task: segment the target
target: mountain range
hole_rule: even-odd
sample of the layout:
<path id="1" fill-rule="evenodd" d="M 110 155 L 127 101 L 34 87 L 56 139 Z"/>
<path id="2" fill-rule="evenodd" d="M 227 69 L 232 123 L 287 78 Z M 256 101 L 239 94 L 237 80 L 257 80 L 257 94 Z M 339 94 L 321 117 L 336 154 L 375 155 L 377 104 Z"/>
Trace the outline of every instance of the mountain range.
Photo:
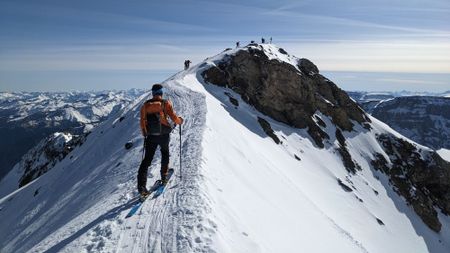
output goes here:
<path id="1" fill-rule="evenodd" d="M 443 149 L 450 149 L 450 92 L 440 93 L 422 93 L 400 92 L 396 93 L 382 92 L 347 92 L 351 97 L 360 104 L 363 109 L 378 119 L 384 122 L 403 135 L 421 144 L 436 150 Z"/>
<path id="2" fill-rule="evenodd" d="M 143 139 L 139 128 L 140 108 L 151 95 L 147 92 L 92 129 L 86 139 L 45 174 L 21 188 L 0 199 L 0 228 L 0 246 L 1 252 L 449 252 L 450 246 L 450 159 L 447 152 L 436 152 L 405 137 L 365 111 L 333 82 L 321 74 L 317 66 L 307 59 L 294 57 L 274 44 L 252 44 L 240 48 L 228 49 L 172 76 L 162 83 L 165 88 L 165 97 L 171 100 L 177 113 L 185 119 L 185 123 L 171 133 L 171 166 L 176 171 L 161 197 L 146 200 L 135 216 L 125 217 L 136 200 L 136 173 L 142 158 Z M 150 171 L 158 171 L 160 158 L 158 153 Z M 149 184 L 153 184 L 157 177 L 149 175 Z"/>
<path id="3" fill-rule="evenodd" d="M 126 91 L 74 92 L 0 92 L 0 137 L 2 141 L 0 145 L 0 151 L 3 155 L 0 158 L 0 179 L 6 175 L 21 159 L 24 154 L 41 141 L 57 132 L 65 132 L 75 135 L 79 135 L 87 133 L 95 126 L 104 120 L 110 115 L 118 112 L 140 95 L 142 91 L 134 89 Z"/>

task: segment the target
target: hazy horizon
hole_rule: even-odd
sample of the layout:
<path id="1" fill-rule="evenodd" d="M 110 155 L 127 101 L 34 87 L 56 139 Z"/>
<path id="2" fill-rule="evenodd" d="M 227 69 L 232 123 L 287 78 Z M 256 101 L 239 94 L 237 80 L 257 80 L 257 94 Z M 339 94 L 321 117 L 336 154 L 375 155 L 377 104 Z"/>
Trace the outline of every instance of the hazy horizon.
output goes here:
<path id="1" fill-rule="evenodd" d="M 450 78 L 450 74 L 401 73 L 377 72 L 361 72 L 339 71 L 322 71 L 320 73 L 335 83 L 342 89 L 347 91 L 388 92 L 398 92 L 403 91 L 440 93 L 450 91 L 450 85 L 444 85 Z M 99 76 L 83 76 L 83 78 L 74 78 L 66 73 L 64 73 L 66 81 L 64 82 L 66 86 L 50 85 L 56 87 L 49 90 L 47 85 L 25 85 L 21 88 L 16 85 L 13 89 L 8 89 L 2 86 L 0 92 L 51 92 L 74 91 L 95 91 L 112 90 L 145 89 L 150 89 L 153 84 L 162 82 L 178 72 L 180 70 L 166 71 L 157 72 L 151 71 L 130 72 L 125 75 L 121 72 L 120 79 L 111 80 L 109 74 L 101 73 L 95 73 Z M 94 86 L 82 83 L 78 84 L 76 83 L 84 78 L 90 81 L 97 79 L 100 85 Z M 28 83 L 27 80 L 33 76 L 26 76 L 21 79 L 24 83 Z M 52 79 L 54 74 L 47 78 Z M 76 71 L 72 74 L 77 75 Z"/>
<path id="2" fill-rule="evenodd" d="M 112 0 L 66 2 L 53 0 L 34 1 L 14 0 L 0 0 L 0 91 L 102 90 L 113 89 L 144 88 L 156 82 L 160 82 L 182 69 L 184 60 L 189 59 L 195 64 L 230 47 L 234 47 L 237 40 L 243 46 L 252 40 L 260 42 L 261 37 L 272 38 L 274 43 L 300 58 L 309 58 L 323 73 L 345 90 L 404 90 L 442 92 L 450 89 L 450 2 L 446 0 L 417 0 L 408 2 L 397 0 L 383 0 L 372 2 L 345 0 L 338 3 L 329 0 L 307 1 L 274 0 L 223 1 L 142 1 L 124 2 Z"/>

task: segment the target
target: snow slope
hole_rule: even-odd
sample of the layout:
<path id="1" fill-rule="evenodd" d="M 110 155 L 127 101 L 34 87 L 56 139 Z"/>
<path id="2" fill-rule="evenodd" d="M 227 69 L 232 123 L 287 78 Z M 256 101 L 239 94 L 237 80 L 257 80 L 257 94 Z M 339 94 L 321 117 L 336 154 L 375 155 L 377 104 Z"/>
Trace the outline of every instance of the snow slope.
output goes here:
<path id="1" fill-rule="evenodd" d="M 441 149 L 437 151 L 442 158 L 450 162 L 450 150 L 446 149 Z"/>
<path id="2" fill-rule="evenodd" d="M 140 252 L 156 251 L 161 248 L 167 251 L 175 251 L 195 246 L 201 249 L 206 242 L 197 242 L 192 239 L 197 233 L 204 238 L 208 238 L 208 221 L 204 220 L 205 201 L 200 201 L 202 195 L 197 188 L 200 180 L 197 168 L 201 160 L 199 144 L 204 123 L 205 108 L 203 96 L 181 87 L 173 87 L 168 90 L 175 107 L 187 119 L 183 135 L 183 175 L 187 180 L 179 181 L 178 177 L 174 177 L 166 194 L 157 199 L 148 201 L 143 207 L 138 215 L 129 219 L 124 218 L 134 201 L 137 169 L 141 159 L 143 142 L 138 125 L 140 104 L 148 97 L 147 93 L 123 111 L 125 118 L 121 123 L 118 118 L 107 120 L 94 130 L 83 145 L 72 152 L 73 159 L 65 158 L 50 171 L 33 182 L 0 200 L 0 246 L 1 252 Z M 171 143 L 172 157 L 172 167 L 177 168 L 179 164 L 177 152 L 179 139 L 177 134 L 173 134 Z M 130 140 L 135 144 L 132 149 L 126 150 L 123 145 Z M 155 164 L 151 170 L 159 171 Z M 159 161 L 159 153 L 155 159 Z M 153 183 L 151 178 L 148 183 Z M 180 175 L 178 170 L 176 176 Z"/>
<path id="3" fill-rule="evenodd" d="M 141 160 L 142 140 L 138 127 L 139 109 L 147 94 L 123 110 L 124 120 L 110 119 L 96 128 L 83 145 L 73 151 L 74 159 L 65 159 L 52 170 L 25 187 L 0 200 L 0 252 L 293 252 L 448 252 L 450 248 L 450 218 L 441 215 L 442 229 L 439 235 L 430 230 L 392 189 L 385 175 L 370 169 L 371 154 L 377 152 L 385 155 L 374 134 L 388 132 L 400 135 L 372 117 L 372 132 L 359 127 L 357 132 L 344 132 L 348 148 L 353 158 L 362 166 L 362 170 L 350 177 L 333 147 L 338 141 L 332 139 L 325 149 L 316 149 L 305 130 L 292 128 L 271 119 L 247 105 L 233 91 L 204 83 L 200 74 L 205 68 L 236 50 L 228 50 L 168 79 L 164 84 L 177 112 L 186 119 L 182 137 L 182 171 L 179 170 L 179 138 L 176 130 L 171 137 L 171 166 L 177 170 L 165 193 L 157 199 L 147 200 L 138 214 L 129 219 L 124 218 L 133 202 L 137 168 Z M 257 122 L 258 116 L 267 120 L 283 143 L 278 145 L 268 138 Z M 318 114 L 327 125 L 327 133 L 334 133 L 335 129 L 327 117 Z M 239 101 L 239 106 L 234 106 L 223 92 L 227 92 Z M 273 45 L 264 45 L 267 55 L 278 50 Z M 131 150 L 124 150 L 124 144 L 131 140 L 135 144 Z M 275 59 L 288 62 L 292 59 L 278 58 L 272 54 Z M 158 171 L 157 161 L 152 167 L 152 171 Z"/>

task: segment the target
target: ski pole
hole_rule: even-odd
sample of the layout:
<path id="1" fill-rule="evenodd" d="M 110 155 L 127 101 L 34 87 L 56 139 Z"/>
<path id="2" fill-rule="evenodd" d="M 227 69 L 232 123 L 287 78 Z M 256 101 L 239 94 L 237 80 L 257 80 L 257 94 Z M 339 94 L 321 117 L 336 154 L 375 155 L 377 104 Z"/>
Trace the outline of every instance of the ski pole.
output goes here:
<path id="1" fill-rule="evenodd" d="M 179 160 L 180 166 L 180 180 L 182 180 L 182 128 L 180 123 L 179 128 L 179 133 L 180 145 L 180 149 L 179 154 L 180 152 L 180 162 Z"/>
<path id="2" fill-rule="evenodd" d="M 144 158 L 144 155 L 146 147 L 146 137 L 144 137 L 143 149 L 142 154 L 142 159 L 141 160 L 145 159 Z"/>

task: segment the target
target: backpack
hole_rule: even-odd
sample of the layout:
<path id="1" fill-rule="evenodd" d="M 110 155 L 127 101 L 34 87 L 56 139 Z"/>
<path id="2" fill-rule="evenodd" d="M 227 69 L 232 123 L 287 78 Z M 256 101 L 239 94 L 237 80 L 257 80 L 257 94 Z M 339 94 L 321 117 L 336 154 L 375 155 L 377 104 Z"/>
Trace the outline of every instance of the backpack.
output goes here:
<path id="1" fill-rule="evenodd" d="M 167 101 L 166 100 L 162 100 L 162 106 L 161 110 L 153 113 L 147 113 L 146 118 L 147 118 L 147 122 L 146 127 L 148 136 L 149 135 L 158 135 L 167 134 L 171 132 L 172 128 L 161 123 L 161 111 L 163 112 L 163 116 L 166 117 L 166 105 Z M 152 103 L 156 101 L 149 100 L 145 103 Z"/>

